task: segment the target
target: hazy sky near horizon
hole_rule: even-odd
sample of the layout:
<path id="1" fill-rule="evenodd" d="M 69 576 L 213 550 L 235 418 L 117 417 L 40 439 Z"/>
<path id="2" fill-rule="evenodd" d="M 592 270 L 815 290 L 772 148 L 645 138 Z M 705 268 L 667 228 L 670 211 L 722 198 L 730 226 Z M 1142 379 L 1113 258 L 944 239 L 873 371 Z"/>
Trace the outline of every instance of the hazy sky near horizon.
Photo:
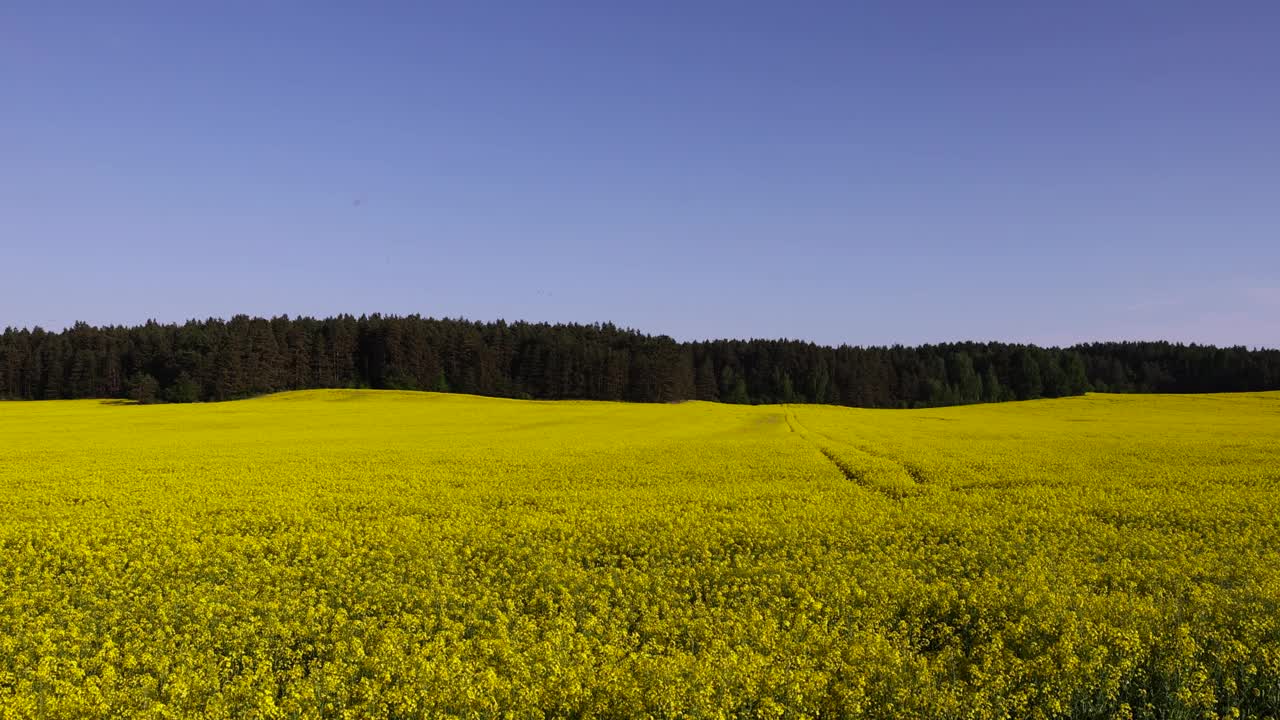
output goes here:
<path id="1" fill-rule="evenodd" d="M 837 344 L 915 343 L 967 339 L 1058 343 L 1143 338 L 1280 347 L 1280 4 L 1272 2 L 700 2 L 252 3 L 5 3 L 0 9 L 0 327 L 175 321 L 206 316 L 389 313 L 537 321 L 606 321 L 679 338 L 788 337 Z"/>

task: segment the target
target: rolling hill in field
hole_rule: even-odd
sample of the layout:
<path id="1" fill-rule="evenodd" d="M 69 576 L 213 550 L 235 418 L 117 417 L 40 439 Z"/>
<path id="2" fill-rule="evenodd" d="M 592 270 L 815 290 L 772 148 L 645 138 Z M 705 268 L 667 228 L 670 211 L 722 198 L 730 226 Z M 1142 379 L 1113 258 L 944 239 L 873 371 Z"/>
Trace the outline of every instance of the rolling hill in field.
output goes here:
<path id="1" fill-rule="evenodd" d="M 926 410 L 864 410 L 812 405 L 641 404 L 522 401 L 427 393 L 333 390 L 289 393 L 229 403 L 143 406 L 90 400 L 0 403 L 0 717 L 79 718 L 111 715 L 233 717 L 547 717 L 790 717 L 1051 718 L 1261 716 L 1280 712 L 1280 393 L 1180 396 L 1106 395 Z"/>

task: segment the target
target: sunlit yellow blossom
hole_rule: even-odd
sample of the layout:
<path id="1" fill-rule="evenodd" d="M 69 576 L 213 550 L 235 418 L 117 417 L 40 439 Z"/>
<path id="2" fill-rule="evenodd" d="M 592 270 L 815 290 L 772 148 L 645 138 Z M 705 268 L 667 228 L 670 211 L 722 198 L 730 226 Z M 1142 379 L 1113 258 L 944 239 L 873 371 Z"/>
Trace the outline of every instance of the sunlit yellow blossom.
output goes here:
<path id="1" fill-rule="evenodd" d="M 0 403 L 0 718 L 208 717 L 213 718 L 655 717 L 1078 718 L 1255 717 L 1280 714 L 1280 393 L 1209 396 L 1110 396 L 912 411 L 864 410 L 816 406 L 642 405 L 514 401 L 420 393 L 315 390 L 223 404 L 131 406 L 88 401 Z"/>

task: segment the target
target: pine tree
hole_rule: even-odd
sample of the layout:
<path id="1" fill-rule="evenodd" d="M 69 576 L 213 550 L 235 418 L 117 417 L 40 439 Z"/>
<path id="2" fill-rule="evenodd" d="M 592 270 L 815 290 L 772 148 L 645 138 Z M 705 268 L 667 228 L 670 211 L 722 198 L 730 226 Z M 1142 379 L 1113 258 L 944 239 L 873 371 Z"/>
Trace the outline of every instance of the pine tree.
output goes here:
<path id="1" fill-rule="evenodd" d="M 1084 362 L 1080 355 L 1075 352 L 1068 352 L 1062 357 L 1063 373 L 1066 379 L 1066 394 L 1077 395 L 1085 393 L 1091 390 Z"/>
<path id="2" fill-rule="evenodd" d="M 131 398 L 140 404 L 150 404 L 159 401 L 160 387 L 158 382 L 150 373 L 139 372 L 130 377 L 129 390 Z"/>
<path id="3" fill-rule="evenodd" d="M 703 359 L 698 368 L 696 384 L 696 399 L 707 401 L 719 401 L 719 393 L 714 368 L 711 357 L 707 355 Z"/>
<path id="4" fill-rule="evenodd" d="M 964 404 L 981 402 L 982 396 L 982 382 L 974 367 L 972 359 L 967 352 L 961 351 L 951 357 L 949 372 L 952 384 L 955 388 L 955 398 L 958 403 Z"/>
<path id="5" fill-rule="evenodd" d="M 1030 351 L 1022 347 L 1018 352 L 1013 380 L 1013 389 L 1018 399 L 1023 400 L 1040 398 L 1043 393 L 1043 387 L 1039 364 Z"/>
<path id="6" fill-rule="evenodd" d="M 199 384 L 185 371 L 178 375 L 174 383 L 164 391 L 164 397 L 168 402 L 177 403 L 192 403 L 200 401 L 201 390 Z"/>
<path id="7" fill-rule="evenodd" d="M 1000 382 L 994 365 L 988 365 L 983 382 L 983 402 L 1000 402 L 1005 400 L 1005 389 Z"/>

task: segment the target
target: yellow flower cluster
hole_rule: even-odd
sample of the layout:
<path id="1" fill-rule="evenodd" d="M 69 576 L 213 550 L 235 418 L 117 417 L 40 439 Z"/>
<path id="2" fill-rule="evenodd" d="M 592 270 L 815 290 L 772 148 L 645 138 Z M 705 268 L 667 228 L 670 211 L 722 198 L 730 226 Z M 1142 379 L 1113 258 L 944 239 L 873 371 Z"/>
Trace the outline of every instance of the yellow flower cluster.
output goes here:
<path id="1" fill-rule="evenodd" d="M 312 391 L 213 405 L 124 406 L 90 401 L 0 403 L 0 718 L 864 717 L 869 718 L 1222 718 L 1280 716 L 1280 394 L 1091 397 L 910 412 L 812 406 L 646 405 L 514 401 L 419 393 Z"/>

